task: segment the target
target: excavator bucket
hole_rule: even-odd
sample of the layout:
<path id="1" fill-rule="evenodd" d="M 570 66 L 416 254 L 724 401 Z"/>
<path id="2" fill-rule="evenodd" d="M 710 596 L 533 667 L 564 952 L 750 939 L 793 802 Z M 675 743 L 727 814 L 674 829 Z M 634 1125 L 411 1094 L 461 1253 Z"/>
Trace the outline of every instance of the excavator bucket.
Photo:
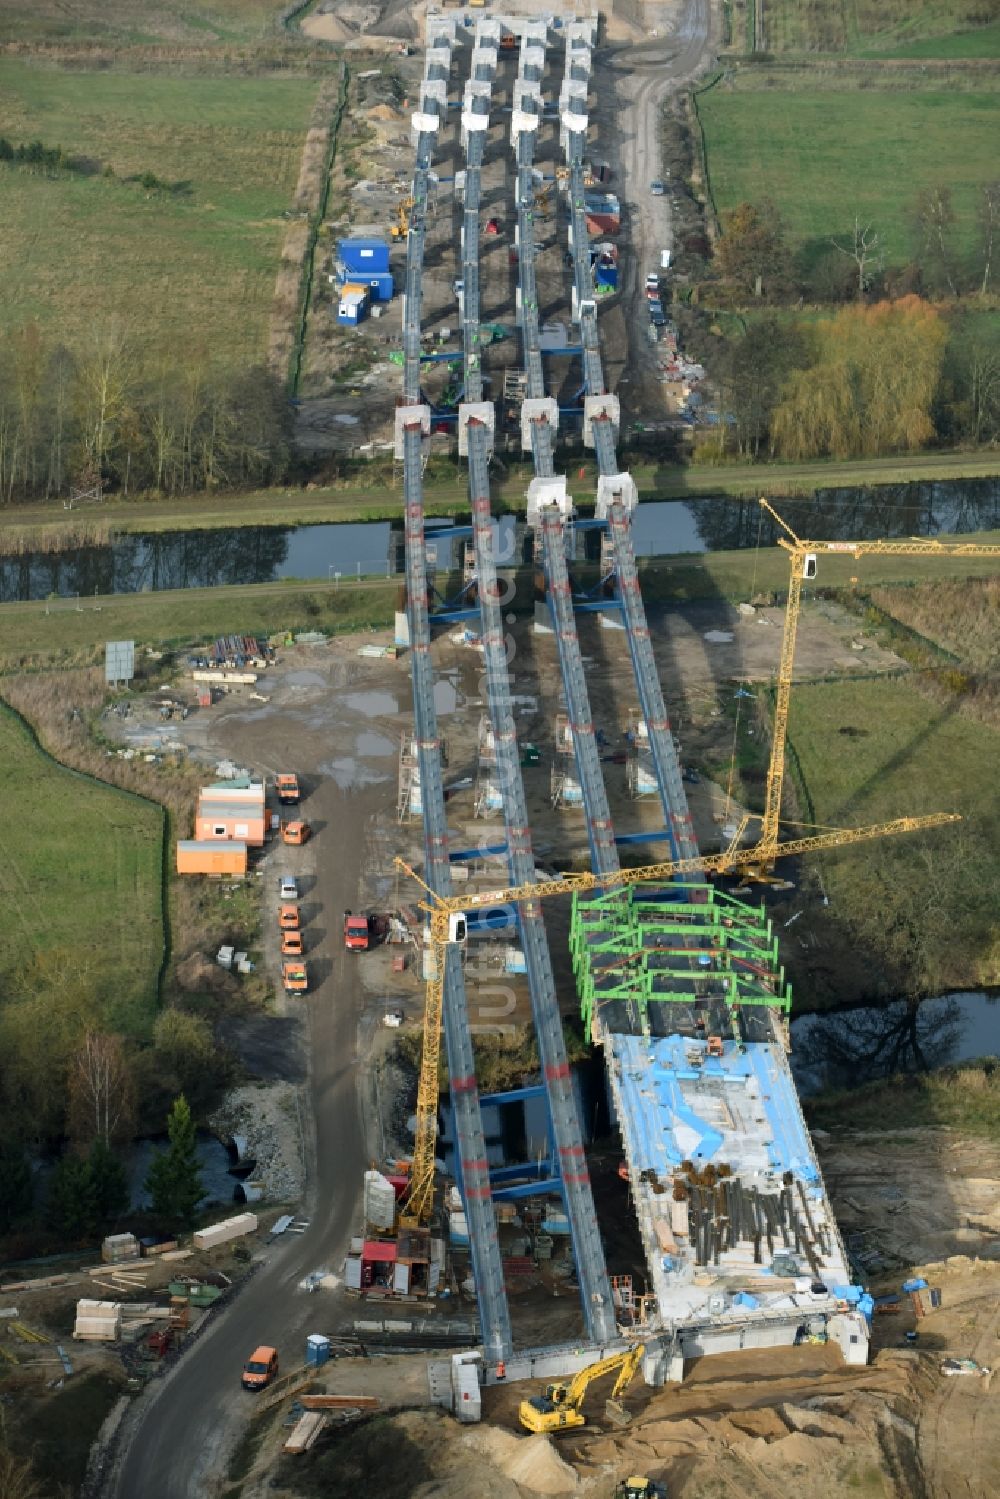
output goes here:
<path id="1" fill-rule="evenodd" d="M 625 1427 L 631 1424 L 633 1418 L 618 1399 L 607 1399 L 605 1406 L 605 1418 L 612 1424 L 619 1427 Z"/>

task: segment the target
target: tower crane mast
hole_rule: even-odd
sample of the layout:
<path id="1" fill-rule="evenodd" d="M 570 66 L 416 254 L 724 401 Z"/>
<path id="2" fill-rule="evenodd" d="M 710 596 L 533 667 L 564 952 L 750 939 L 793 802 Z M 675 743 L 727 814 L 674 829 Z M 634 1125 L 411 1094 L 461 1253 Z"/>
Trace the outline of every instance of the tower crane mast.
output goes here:
<path id="1" fill-rule="evenodd" d="M 762 871 L 770 868 L 781 851 L 778 845 L 778 831 L 783 787 L 785 752 L 796 642 L 803 583 L 815 579 L 819 555 L 848 555 L 856 558 L 873 555 L 945 557 L 1000 557 L 1000 546 L 970 542 L 944 542 L 914 538 L 897 540 L 821 541 L 800 539 L 765 498 L 761 496 L 760 504 L 788 534 L 777 538 L 778 544 L 788 552 L 790 563 L 788 592 L 778 671 L 771 753 L 766 783 L 765 806 L 759 840 L 753 852 Z"/>

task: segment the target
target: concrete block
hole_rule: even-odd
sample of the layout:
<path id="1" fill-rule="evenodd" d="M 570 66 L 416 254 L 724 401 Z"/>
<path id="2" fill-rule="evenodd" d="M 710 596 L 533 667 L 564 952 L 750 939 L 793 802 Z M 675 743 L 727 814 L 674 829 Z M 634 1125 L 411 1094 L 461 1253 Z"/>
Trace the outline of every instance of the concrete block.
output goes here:
<path id="1" fill-rule="evenodd" d="M 495 410 L 493 402 L 483 402 L 461 403 L 459 407 L 458 418 L 459 452 L 460 456 L 468 456 L 468 422 L 473 421 L 485 427 L 487 432 L 487 454 L 492 455 L 494 444 L 495 420 Z"/>
<path id="2" fill-rule="evenodd" d="M 627 473 L 619 473 L 612 475 L 599 475 L 596 502 L 596 518 L 601 519 L 606 518 L 610 505 L 616 501 L 620 501 L 628 514 L 637 506 L 637 487 L 631 475 Z"/>
<path id="3" fill-rule="evenodd" d="M 394 455 L 398 461 L 404 457 L 404 433 L 406 429 L 419 424 L 422 440 L 430 437 L 431 413 L 429 405 L 410 405 L 396 408 L 394 423 Z"/>
<path id="4" fill-rule="evenodd" d="M 416 110 L 411 116 L 411 145 L 415 150 L 420 135 L 426 133 L 436 133 L 439 128 L 439 119 L 437 115 Z"/>
<path id="5" fill-rule="evenodd" d="M 531 452 L 531 424 L 537 421 L 547 421 L 553 431 L 558 430 L 559 420 L 558 405 L 555 398 L 528 398 L 521 405 L 521 433 L 522 451 Z"/>
<path id="6" fill-rule="evenodd" d="M 595 420 L 609 420 L 613 425 L 615 441 L 617 441 L 620 418 L 620 404 L 617 396 L 608 393 L 601 395 L 589 395 L 585 397 L 584 410 L 584 446 L 592 449 L 594 445 L 593 424 Z"/>
<path id="7" fill-rule="evenodd" d="M 419 98 L 419 111 L 432 113 L 436 111 L 427 111 L 426 106 L 428 101 L 432 100 L 439 104 L 442 111 L 446 107 L 447 101 L 448 86 L 446 80 L 424 80 L 420 85 Z"/>
<path id="8" fill-rule="evenodd" d="M 535 478 L 529 484 L 527 494 L 527 524 L 531 529 L 540 525 L 542 509 L 549 506 L 556 506 L 563 520 L 567 521 L 571 518 L 573 510 L 572 498 L 567 492 L 567 480 L 565 475 L 543 478 Z"/>
<path id="9" fill-rule="evenodd" d="M 485 132 L 489 127 L 489 114 L 475 112 L 463 109 L 461 117 L 461 125 L 464 136 L 479 132 Z"/>
<path id="10" fill-rule="evenodd" d="M 523 110 L 512 111 L 511 122 L 511 138 L 513 147 L 516 151 L 520 135 L 526 133 L 530 134 L 538 130 L 540 122 L 540 116 Z"/>

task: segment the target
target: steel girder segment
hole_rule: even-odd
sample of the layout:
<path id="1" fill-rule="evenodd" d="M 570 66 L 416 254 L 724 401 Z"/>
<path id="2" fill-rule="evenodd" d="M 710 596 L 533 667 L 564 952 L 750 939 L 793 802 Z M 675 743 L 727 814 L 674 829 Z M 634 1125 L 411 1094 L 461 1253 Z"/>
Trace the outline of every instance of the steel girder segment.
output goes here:
<path id="1" fill-rule="evenodd" d="M 534 399 L 545 397 L 545 388 L 540 346 L 535 258 L 533 161 L 535 138 L 534 132 L 525 132 L 518 140 L 518 268 L 521 293 L 521 322 L 527 390 L 528 397 Z"/>
<path id="2" fill-rule="evenodd" d="M 481 363 L 480 330 L 479 244 L 480 240 L 481 169 L 485 144 L 485 131 L 470 132 L 467 154 L 465 201 L 463 219 L 463 329 L 465 376 L 465 399 L 470 402 L 482 401 L 483 384 Z"/>
<path id="3" fill-rule="evenodd" d="M 609 508 L 608 516 L 628 641 L 642 710 L 647 725 L 650 748 L 674 858 L 696 858 L 700 852 L 694 832 L 681 773 L 657 672 L 636 568 L 629 521 L 623 506 L 616 501 Z"/>
<path id="4" fill-rule="evenodd" d="M 617 849 L 593 723 L 572 600 L 565 551 L 565 530 L 561 517 L 552 506 L 542 512 L 541 526 L 548 597 L 556 638 L 561 673 L 588 828 L 592 867 L 595 873 L 605 874 L 619 869 Z"/>
<path id="5" fill-rule="evenodd" d="M 448 948 L 444 979 L 444 1027 L 460 1166 L 460 1182 L 470 1230 L 470 1244 L 483 1340 L 490 1358 L 507 1359 L 512 1345 L 509 1313 L 490 1190 L 488 1168 L 460 955 L 456 949 Z M 427 883 L 445 899 L 452 894 L 447 825 L 433 690 L 422 499 L 420 427 L 405 432 L 404 485 L 406 504 L 406 566 L 415 734 L 421 779 Z"/>
<path id="6" fill-rule="evenodd" d="M 548 943 L 539 903 L 521 905 L 520 923 L 536 1035 L 575 1258 L 584 1315 L 590 1337 L 603 1342 L 615 1335 L 615 1316 L 567 1056 Z M 498 775 L 502 789 L 510 878 L 516 886 L 533 881 L 535 865 L 511 703 L 508 664 L 491 524 L 486 429 L 470 421 L 468 433 L 470 491 L 489 708 L 496 747 Z"/>
<path id="7" fill-rule="evenodd" d="M 412 195 L 415 205 L 410 215 L 405 286 L 405 299 L 406 317 L 403 329 L 403 344 L 404 364 L 403 393 L 407 404 L 416 404 L 420 398 L 420 315 L 425 236 L 425 219 L 428 184 L 428 173 L 434 141 L 433 132 L 422 132 L 418 138 L 417 151 L 417 164 L 413 178 Z"/>

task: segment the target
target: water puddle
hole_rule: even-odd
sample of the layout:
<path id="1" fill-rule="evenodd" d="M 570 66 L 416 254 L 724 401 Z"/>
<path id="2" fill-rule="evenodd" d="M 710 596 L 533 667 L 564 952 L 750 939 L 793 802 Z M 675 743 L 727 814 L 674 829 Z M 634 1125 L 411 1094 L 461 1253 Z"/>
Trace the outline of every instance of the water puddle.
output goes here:
<path id="1" fill-rule="evenodd" d="M 331 778 L 341 790 L 349 790 L 381 783 L 390 780 L 389 776 L 376 772 L 360 763 L 353 757 L 344 757 L 324 763 L 319 767 L 320 773 Z"/>
<path id="2" fill-rule="evenodd" d="M 362 692 L 345 694 L 338 699 L 339 703 L 350 710 L 370 718 L 395 714 L 399 712 L 398 698 L 387 692 L 374 690 Z"/>
<path id="3" fill-rule="evenodd" d="M 358 756 L 376 758 L 395 756 L 396 746 L 393 741 L 385 736 L 372 731 L 365 731 L 356 736 L 355 743 L 355 749 Z"/>
<path id="4" fill-rule="evenodd" d="M 439 716 L 454 713 L 458 707 L 458 692 L 450 681 L 441 679 L 435 682 L 433 695 L 435 711 Z"/>
<path id="5" fill-rule="evenodd" d="M 284 683 L 289 686 L 298 687 L 322 687 L 326 685 L 326 680 L 319 672 L 303 670 L 289 673 L 284 678 Z"/>

